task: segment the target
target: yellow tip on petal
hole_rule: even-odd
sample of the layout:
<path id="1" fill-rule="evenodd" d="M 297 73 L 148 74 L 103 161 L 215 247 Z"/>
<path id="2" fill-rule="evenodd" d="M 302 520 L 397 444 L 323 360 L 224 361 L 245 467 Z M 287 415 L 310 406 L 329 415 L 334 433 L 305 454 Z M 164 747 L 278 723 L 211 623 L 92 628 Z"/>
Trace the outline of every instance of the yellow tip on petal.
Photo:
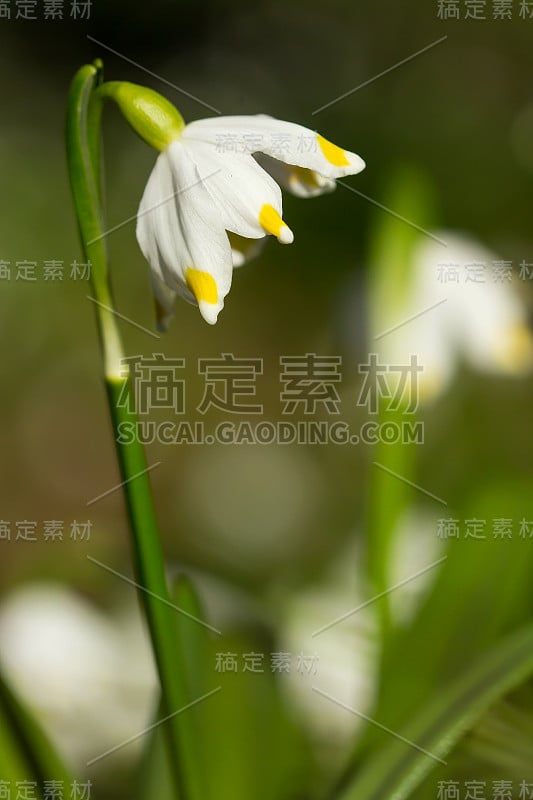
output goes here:
<path id="1" fill-rule="evenodd" d="M 217 304 L 218 300 L 218 291 L 216 283 L 211 274 L 207 272 L 198 270 L 192 267 L 188 267 L 185 276 L 187 285 L 199 303 L 203 302 L 211 304 Z"/>
<path id="2" fill-rule="evenodd" d="M 321 150 L 328 162 L 337 167 L 345 166 L 349 166 L 350 164 L 345 151 L 343 149 L 332 143 L 317 133 L 317 140 Z"/>
<path id="3" fill-rule="evenodd" d="M 259 216 L 259 224 L 269 233 L 275 235 L 280 243 L 289 244 L 293 242 L 294 236 L 290 229 L 273 206 L 268 203 L 262 206 Z"/>

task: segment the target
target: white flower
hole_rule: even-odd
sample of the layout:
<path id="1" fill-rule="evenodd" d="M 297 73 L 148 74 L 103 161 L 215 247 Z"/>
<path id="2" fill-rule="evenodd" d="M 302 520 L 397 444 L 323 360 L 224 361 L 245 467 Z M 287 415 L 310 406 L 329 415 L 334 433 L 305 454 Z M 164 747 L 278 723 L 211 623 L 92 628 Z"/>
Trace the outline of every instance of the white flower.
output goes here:
<path id="1" fill-rule="evenodd" d="M 387 310 L 388 319 L 381 318 L 378 323 L 385 336 L 376 331 L 380 362 L 390 364 L 407 364 L 411 354 L 416 354 L 418 365 L 423 368 L 418 387 L 421 400 L 432 400 L 448 386 L 460 362 L 464 361 L 474 369 L 495 374 L 519 375 L 527 373 L 533 366 L 533 335 L 528 325 L 528 314 L 526 306 L 510 283 L 493 268 L 498 261 L 497 256 L 472 238 L 444 230 L 437 234 L 447 247 L 427 239 L 421 239 L 415 248 L 405 283 L 405 289 L 395 308 Z"/>
<path id="2" fill-rule="evenodd" d="M 84 770 L 87 760 L 141 732 L 149 723 L 157 703 L 157 681 L 146 633 L 141 624 L 136 605 L 131 603 L 110 620 L 104 613 L 71 590 L 55 584 L 39 584 L 21 588 L 5 599 L 0 607 L 0 664 L 13 688 L 32 709 L 62 754 L 75 770 Z M 137 750 L 128 745 L 117 757 L 130 758 Z"/>
<path id="3" fill-rule="evenodd" d="M 290 698 L 303 716 L 317 747 L 319 757 L 342 763 L 352 749 L 355 735 L 365 723 L 342 705 L 367 714 L 375 701 L 377 689 L 377 663 L 379 658 L 376 605 L 365 605 L 368 598 L 361 589 L 365 583 L 364 575 L 353 565 L 362 564 L 361 554 L 352 544 L 342 549 L 327 566 L 319 582 L 305 589 L 299 588 L 290 599 L 286 608 L 281 630 L 280 650 L 294 654 L 294 666 L 289 672 L 279 674 L 290 692 Z M 338 704 L 326 698 L 320 692 L 336 699 Z M 299 663 L 303 655 L 305 663 Z M 312 691 L 315 686 L 319 692 Z"/>
<path id="4" fill-rule="evenodd" d="M 158 308 L 158 321 L 164 326 L 170 315 L 176 294 L 198 305 L 205 320 L 214 325 L 230 288 L 234 266 L 239 266 L 257 251 L 257 241 L 272 233 L 282 244 L 293 242 L 293 233 L 282 218 L 282 199 L 280 185 L 300 197 L 312 197 L 334 189 L 334 179 L 359 172 L 366 166 L 360 157 L 337 146 L 305 127 L 262 115 L 222 117 L 195 121 L 186 126 L 159 155 L 142 197 L 137 220 L 137 236 L 140 247 L 151 268 L 151 280 Z"/>

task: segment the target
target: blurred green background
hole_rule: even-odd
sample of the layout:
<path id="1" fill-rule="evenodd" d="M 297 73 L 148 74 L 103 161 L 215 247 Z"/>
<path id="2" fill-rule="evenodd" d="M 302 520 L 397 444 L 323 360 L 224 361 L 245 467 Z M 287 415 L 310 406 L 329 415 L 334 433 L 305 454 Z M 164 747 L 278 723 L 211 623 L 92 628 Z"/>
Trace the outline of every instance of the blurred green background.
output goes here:
<path id="1" fill-rule="evenodd" d="M 81 257 L 69 191 L 64 152 L 64 113 L 69 80 L 80 65 L 101 56 L 107 79 L 146 83 L 175 102 L 187 121 L 211 115 L 199 103 L 89 40 L 90 36 L 227 114 L 266 113 L 306 125 L 365 158 L 367 170 L 346 182 L 380 204 L 391 205 L 390 183 L 400 168 L 412 167 L 430 183 L 431 204 L 413 222 L 467 232 L 514 265 L 533 260 L 530 202 L 533 170 L 533 97 L 531 87 L 531 19 L 520 19 L 516 2 L 512 20 L 489 20 L 439 20 L 437 2 L 240 2 L 93 2 L 89 20 L 37 21 L 0 19 L 0 261 L 11 262 L 11 278 L 0 280 L 2 351 L 0 519 L 11 521 L 92 520 L 90 542 L 1 541 L 0 574 L 3 600 L 32 583 L 62 584 L 109 613 L 133 600 L 132 589 L 88 560 L 87 555 L 130 575 L 127 527 L 119 491 L 88 508 L 86 502 L 118 483 L 88 283 L 68 278 L 71 262 Z M 357 719 L 340 711 L 331 718 L 298 674 L 274 691 L 270 675 L 228 677 L 215 674 L 215 651 L 315 651 L 307 632 L 335 617 L 373 595 L 366 564 L 368 495 L 374 456 L 370 447 L 169 446 L 148 444 L 154 490 L 170 568 L 196 576 L 214 625 L 224 628 L 223 640 L 214 643 L 209 681 L 230 686 L 211 727 L 235 746 L 217 751 L 220 797 L 244 798 L 254 785 L 257 797 L 312 798 L 330 784 L 349 753 Z M 205 325 L 194 307 L 178 301 L 170 331 L 158 341 L 125 323 L 122 327 L 127 353 L 186 358 L 191 420 L 203 391 L 195 360 L 227 354 L 265 359 L 257 393 L 267 419 L 280 419 L 278 358 L 310 352 L 344 356 L 343 413 L 357 422 L 360 411 L 351 404 L 361 382 L 356 367 L 365 351 L 365 282 L 371 269 L 374 242 L 389 214 L 340 185 L 335 193 L 307 203 L 286 195 L 283 214 L 296 236 L 291 248 L 270 241 L 257 260 L 238 272 L 216 328 Z M 411 493 L 411 531 L 420 567 L 446 551 L 436 534 L 438 517 L 532 519 L 531 475 L 533 380 L 481 375 L 462 367 L 447 393 L 423 412 L 426 443 L 416 451 L 418 482 L 449 503 L 444 511 L 421 494 Z M 531 617 L 531 542 L 515 536 L 510 542 L 451 542 L 448 561 L 414 623 L 399 627 L 405 670 L 391 669 L 382 693 L 381 720 L 393 726 L 504 634 Z M 104 119 L 108 226 L 134 217 L 154 158 L 111 108 Z M 137 246 L 133 221 L 108 237 L 118 311 L 151 330 L 155 327 L 147 266 Z M 365 702 L 368 713 L 379 690 L 376 621 L 369 617 L 366 629 L 322 655 L 324 671 L 365 670 L 355 701 L 348 691 L 345 704 Z M 467 778 L 520 777 L 520 770 L 462 755 L 445 773 Z M 311 112 L 446 35 L 446 40 L 316 115 Z M 101 764 L 94 784 L 121 797 L 125 786 Z M 43 262 L 56 260 L 65 264 L 64 281 L 43 281 Z M 37 262 L 36 282 L 15 281 L 16 261 Z M 262 732 L 251 742 L 240 708 L 245 706 Z M 514 280 L 528 310 L 531 306 L 529 282 Z M 269 762 L 278 764 L 279 781 L 268 784 Z M 420 797 L 437 797 L 435 777 Z M 131 778 L 132 768 L 126 758 L 120 769 Z"/>

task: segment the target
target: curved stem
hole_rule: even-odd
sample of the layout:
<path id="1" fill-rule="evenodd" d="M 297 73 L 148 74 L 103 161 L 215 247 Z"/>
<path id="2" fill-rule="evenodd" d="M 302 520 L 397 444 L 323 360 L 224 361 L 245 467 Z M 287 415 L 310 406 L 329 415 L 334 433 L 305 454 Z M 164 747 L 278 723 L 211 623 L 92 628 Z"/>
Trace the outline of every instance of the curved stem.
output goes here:
<path id="1" fill-rule="evenodd" d="M 104 374 L 114 435 L 132 538 L 134 568 L 137 582 L 140 586 L 139 596 L 147 621 L 160 680 L 164 713 L 167 721 L 163 723 L 177 792 L 181 800 L 204 800 L 191 727 L 181 710 L 195 699 L 189 695 L 184 656 L 176 638 L 176 622 L 165 574 L 164 560 L 143 446 L 136 437 L 126 443 L 118 436 L 123 423 L 135 426 L 136 420 L 129 372 L 124 363 L 122 346 L 110 286 L 103 220 L 101 180 L 100 138 L 102 100 L 94 90 L 101 81 L 101 63 L 81 67 L 73 80 L 69 96 L 67 116 L 67 153 L 70 181 L 85 259 L 91 263 L 91 276 L 98 331 L 104 362 Z"/>

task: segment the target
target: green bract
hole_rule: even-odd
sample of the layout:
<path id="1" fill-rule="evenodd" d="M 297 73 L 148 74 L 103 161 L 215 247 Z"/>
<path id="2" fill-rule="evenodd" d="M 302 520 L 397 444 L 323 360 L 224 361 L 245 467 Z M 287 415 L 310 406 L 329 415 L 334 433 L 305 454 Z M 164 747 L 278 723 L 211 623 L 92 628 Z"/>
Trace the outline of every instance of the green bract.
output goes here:
<path id="1" fill-rule="evenodd" d="M 152 89 L 128 82 L 116 81 L 102 83 L 96 92 L 103 97 L 107 97 L 115 101 L 119 107 L 122 114 L 137 134 L 148 144 L 159 151 L 165 150 L 171 142 L 180 137 L 182 131 L 185 126 L 184 120 L 178 110 L 164 97 Z"/>

